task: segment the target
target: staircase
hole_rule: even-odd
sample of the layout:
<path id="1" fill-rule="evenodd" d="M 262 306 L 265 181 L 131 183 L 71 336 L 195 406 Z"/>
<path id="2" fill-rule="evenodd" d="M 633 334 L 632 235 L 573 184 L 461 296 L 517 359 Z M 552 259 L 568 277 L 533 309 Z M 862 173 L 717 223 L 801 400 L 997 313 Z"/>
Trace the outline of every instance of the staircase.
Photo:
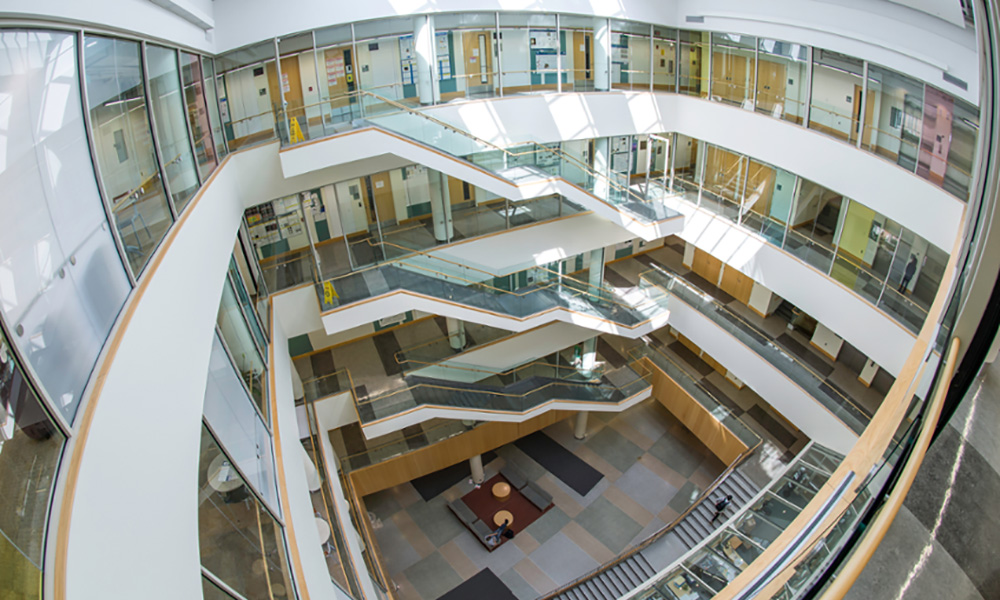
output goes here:
<path id="1" fill-rule="evenodd" d="M 706 497 L 691 508 L 664 534 L 658 534 L 653 541 L 625 558 L 552 595 L 544 596 L 545 600 L 614 600 L 622 597 L 649 580 L 703 540 L 711 536 L 732 515 L 752 500 L 761 490 L 737 468 L 731 470 Z M 734 499 L 715 523 L 711 522 L 716 501 L 731 494 Z"/>

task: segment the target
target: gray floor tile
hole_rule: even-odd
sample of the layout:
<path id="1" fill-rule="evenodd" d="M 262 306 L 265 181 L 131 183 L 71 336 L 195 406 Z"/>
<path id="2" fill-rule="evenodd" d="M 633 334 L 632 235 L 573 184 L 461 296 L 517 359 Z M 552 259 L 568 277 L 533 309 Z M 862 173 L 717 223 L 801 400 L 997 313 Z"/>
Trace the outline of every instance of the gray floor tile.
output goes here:
<path id="1" fill-rule="evenodd" d="M 571 519 L 557 506 L 553 506 L 549 511 L 542 515 L 539 519 L 532 523 L 524 530 L 540 543 L 543 543 L 560 531 Z"/>
<path id="2" fill-rule="evenodd" d="M 658 514 L 671 500 L 678 493 L 678 489 L 641 464 L 637 462 L 623 474 L 614 484 L 653 515 Z"/>
<path id="3" fill-rule="evenodd" d="M 515 570 L 511 568 L 499 576 L 500 580 L 510 589 L 519 600 L 534 600 L 547 590 L 536 590 Z"/>
<path id="4" fill-rule="evenodd" d="M 437 547 L 442 546 L 464 531 L 467 531 L 465 527 L 447 507 L 443 497 L 439 496 L 430 502 L 415 502 L 407 509 L 408 513 L 432 543 Z"/>
<path id="5" fill-rule="evenodd" d="M 620 553 L 643 527 L 609 501 L 602 497 L 597 499 L 574 519 L 579 524 L 599 541 L 614 553 Z"/>
<path id="6" fill-rule="evenodd" d="M 383 519 L 381 527 L 374 530 L 375 539 L 384 558 L 384 563 L 392 575 L 408 568 L 420 560 L 419 554 L 405 539 L 394 522 L 388 519 Z"/>
<path id="7" fill-rule="evenodd" d="M 479 569 L 489 568 L 495 573 L 502 573 L 511 568 L 525 557 L 524 553 L 515 543 L 506 543 L 502 545 L 493 552 L 489 552 L 479 541 L 470 534 L 458 536 L 455 540 L 456 544 Z"/>
<path id="8" fill-rule="evenodd" d="M 594 569 L 600 565 L 594 559 L 562 533 L 558 533 L 543 544 L 530 555 L 531 560 L 551 579 L 556 582 L 568 582 Z"/>
<path id="9" fill-rule="evenodd" d="M 702 491 L 697 485 L 690 481 L 688 481 L 669 502 L 669 506 L 678 513 L 683 513 L 698 497 Z"/>
<path id="10" fill-rule="evenodd" d="M 650 448 L 649 453 L 686 478 L 691 476 L 704 460 L 704 455 L 688 445 L 677 436 L 668 434 L 662 437 Z"/>
<path id="11" fill-rule="evenodd" d="M 364 504 L 368 511 L 376 513 L 374 514 L 384 521 L 389 519 L 393 515 L 402 509 L 392 489 L 380 491 L 364 497 Z"/>
<path id="12" fill-rule="evenodd" d="M 434 600 L 462 583 L 462 579 L 439 552 L 436 551 L 402 572 L 407 579 L 424 600 Z"/>
<path id="13" fill-rule="evenodd" d="M 614 429 L 610 427 L 605 427 L 596 433 L 590 436 L 585 445 L 592 450 L 617 469 L 623 472 L 632 466 L 644 452 L 640 447 L 634 444 Z"/>

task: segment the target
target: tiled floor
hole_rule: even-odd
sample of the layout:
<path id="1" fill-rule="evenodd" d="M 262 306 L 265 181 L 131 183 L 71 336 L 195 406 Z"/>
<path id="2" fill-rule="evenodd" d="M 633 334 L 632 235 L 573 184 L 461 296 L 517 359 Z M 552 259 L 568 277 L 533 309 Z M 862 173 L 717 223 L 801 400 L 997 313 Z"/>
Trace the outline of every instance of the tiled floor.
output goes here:
<path id="1" fill-rule="evenodd" d="M 368 511 L 376 517 L 375 535 L 393 580 L 400 586 L 399 595 L 404 600 L 433 600 L 487 566 L 496 573 L 519 598 L 532 599 L 593 569 L 676 518 L 726 467 L 660 404 L 650 400 L 619 414 L 591 413 L 587 437 L 583 442 L 573 438 L 571 419 L 546 428 L 547 434 L 605 475 L 586 496 L 579 495 L 510 443 L 496 450 L 499 457 L 486 466 L 486 477 L 494 475 L 504 464 L 513 462 L 554 498 L 554 508 L 494 552 L 489 554 L 445 506 L 469 491 L 470 483 L 463 481 L 426 503 L 409 482 L 364 498 Z"/>

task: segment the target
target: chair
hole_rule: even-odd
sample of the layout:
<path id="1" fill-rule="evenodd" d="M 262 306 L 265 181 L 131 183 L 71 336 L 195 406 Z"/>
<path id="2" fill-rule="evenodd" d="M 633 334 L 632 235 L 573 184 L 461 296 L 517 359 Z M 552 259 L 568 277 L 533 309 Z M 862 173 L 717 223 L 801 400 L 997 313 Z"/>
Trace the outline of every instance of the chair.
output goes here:
<path id="1" fill-rule="evenodd" d="M 454 514 L 464 523 L 470 527 L 478 518 L 463 500 L 460 499 L 450 503 L 449 507 Z"/>
<path id="2" fill-rule="evenodd" d="M 518 466 L 512 463 L 509 463 L 500 469 L 500 473 L 511 485 L 515 490 L 520 490 L 528 484 L 527 476 L 524 473 Z"/>
<path id="3" fill-rule="evenodd" d="M 552 496 L 534 484 L 529 482 L 524 489 L 520 490 L 523 495 L 527 499 L 540 510 L 545 511 L 552 503 Z"/>

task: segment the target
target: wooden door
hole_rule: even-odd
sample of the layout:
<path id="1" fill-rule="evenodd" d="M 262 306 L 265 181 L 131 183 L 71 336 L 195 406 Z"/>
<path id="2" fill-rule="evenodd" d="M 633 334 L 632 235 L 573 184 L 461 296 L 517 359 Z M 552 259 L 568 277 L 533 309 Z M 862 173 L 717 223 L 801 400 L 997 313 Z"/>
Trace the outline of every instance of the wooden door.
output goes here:
<path id="1" fill-rule="evenodd" d="M 757 106 L 768 112 L 773 112 L 776 104 L 782 104 L 782 112 L 786 112 L 789 108 L 785 106 L 785 95 L 786 67 L 782 64 L 766 60 L 762 60 L 758 62 Z"/>
<path id="2" fill-rule="evenodd" d="M 331 109 L 346 107 L 350 100 L 344 97 L 355 89 L 354 78 L 355 69 L 352 60 L 352 48 L 348 47 L 329 48 L 324 51 L 322 57 L 323 63 L 319 65 L 320 77 L 327 87 L 328 96 L 331 100 Z"/>
<path id="3" fill-rule="evenodd" d="M 579 81 L 593 81 L 593 56 L 592 33 L 576 31 L 573 34 L 573 67 L 574 71 L 569 78 L 570 82 Z"/>
<path id="4" fill-rule="evenodd" d="M 875 125 L 874 108 L 875 108 L 876 92 L 875 90 L 868 90 L 864 112 L 865 114 L 864 123 L 866 124 L 863 129 L 862 146 L 867 148 L 870 145 L 872 130 Z"/>
<path id="5" fill-rule="evenodd" d="M 719 287 L 724 291 L 732 296 L 744 304 L 748 306 L 753 285 L 753 280 L 749 277 L 736 269 L 726 265 L 723 270 L 722 280 Z"/>
<path id="6" fill-rule="evenodd" d="M 466 89 L 485 86 L 493 88 L 493 68 L 492 64 L 493 32 L 484 30 L 485 31 L 476 31 L 464 32 L 462 36 L 464 57 L 464 72 L 466 76 Z"/>
<path id="7" fill-rule="evenodd" d="M 364 187 L 366 213 L 368 220 L 369 226 L 374 226 L 376 222 L 376 213 L 382 224 L 396 223 L 396 217 L 389 173 L 385 172 L 366 177 Z"/>
<path id="8" fill-rule="evenodd" d="M 717 285 L 719 278 L 722 262 L 710 254 L 699 249 L 695 249 L 695 254 L 692 266 L 692 270 L 713 285 Z"/>
<path id="9" fill-rule="evenodd" d="M 850 128 L 848 139 L 850 142 L 854 142 L 857 138 L 862 109 L 862 101 L 863 95 L 861 86 L 855 84 L 854 88 L 852 112 Z"/>

